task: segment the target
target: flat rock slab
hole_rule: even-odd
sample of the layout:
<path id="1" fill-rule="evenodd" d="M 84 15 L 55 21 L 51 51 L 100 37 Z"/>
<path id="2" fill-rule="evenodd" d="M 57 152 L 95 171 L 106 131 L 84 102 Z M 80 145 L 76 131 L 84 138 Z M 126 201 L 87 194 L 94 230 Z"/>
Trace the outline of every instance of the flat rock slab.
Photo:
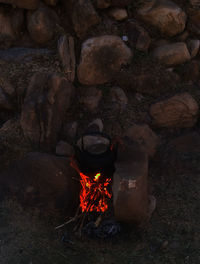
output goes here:
<path id="1" fill-rule="evenodd" d="M 137 143 L 125 138 L 124 143 L 119 149 L 118 158 L 116 164 L 116 170 L 113 177 L 113 200 L 115 216 L 117 220 L 129 223 L 133 223 L 139 225 L 143 224 L 144 222 L 148 221 L 149 217 L 149 200 L 147 188 L 148 166 L 148 155 L 142 151 Z"/>
<path id="2" fill-rule="evenodd" d="M 14 62 L 18 63 L 31 61 L 34 58 L 42 56 L 50 55 L 54 53 L 52 50 L 44 49 L 35 49 L 31 48 L 15 47 L 17 48 L 12 48 L 5 50 L 0 50 L 0 60 L 2 60 L 6 62 Z"/>

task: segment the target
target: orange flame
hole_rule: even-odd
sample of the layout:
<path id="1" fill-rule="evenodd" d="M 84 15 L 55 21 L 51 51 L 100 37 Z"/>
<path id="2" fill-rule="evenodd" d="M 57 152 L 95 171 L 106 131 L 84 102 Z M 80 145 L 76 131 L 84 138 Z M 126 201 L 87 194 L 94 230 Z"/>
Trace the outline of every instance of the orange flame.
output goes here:
<path id="1" fill-rule="evenodd" d="M 110 196 L 112 196 L 107 189 L 108 186 L 111 180 L 112 179 L 107 179 L 103 182 L 98 181 L 100 180 L 101 175 L 102 174 L 98 173 L 92 178 L 89 177 L 80 172 L 82 189 L 80 195 L 80 205 L 83 213 L 84 212 L 90 212 L 94 211 L 99 212 L 105 212 L 108 208 L 107 199 L 112 197 Z"/>
<path id="2" fill-rule="evenodd" d="M 74 161 L 75 160 L 71 160 L 71 166 L 76 169 L 79 173 L 81 178 L 80 182 L 82 187 L 80 194 L 80 205 L 82 212 L 90 212 L 94 211 L 99 212 L 105 212 L 108 208 L 108 201 L 112 196 L 112 194 L 108 191 L 108 187 L 110 183 L 111 179 L 107 178 L 105 181 L 101 181 L 101 173 L 97 173 L 93 178 L 83 174 L 79 169 L 77 165 Z"/>

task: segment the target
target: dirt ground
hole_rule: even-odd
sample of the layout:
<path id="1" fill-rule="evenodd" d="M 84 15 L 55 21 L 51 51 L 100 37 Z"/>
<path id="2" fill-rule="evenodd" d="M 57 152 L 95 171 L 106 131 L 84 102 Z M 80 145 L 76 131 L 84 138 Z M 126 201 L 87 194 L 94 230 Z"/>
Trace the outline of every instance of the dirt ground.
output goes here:
<path id="1" fill-rule="evenodd" d="M 148 226 L 141 230 L 137 230 L 132 226 L 122 226 L 121 233 L 113 239 L 101 240 L 84 237 L 80 238 L 73 235 L 69 238 L 73 243 L 62 242 L 61 238 L 64 232 L 69 232 L 70 227 L 55 231 L 54 227 L 58 225 L 60 220 L 44 217 L 42 213 L 35 210 L 22 209 L 16 201 L 10 200 L 4 202 L 0 208 L 0 264 L 9 264 L 13 263 L 18 264 L 38 264 L 79 263 L 90 264 L 94 263 L 117 264 L 145 263 L 166 264 L 197 264 L 200 260 L 200 235 L 199 220 L 200 208 L 199 203 L 200 195 L 199 188 L 200 180 L 199 176 L 200 170 L 200 155 L 196 153 L 176 153 L 176 155 L 172 155 L 161 150 L 150 167 L 150 185 L 153 193 L 156 197 L 157 201 L 157 207 Z"/>

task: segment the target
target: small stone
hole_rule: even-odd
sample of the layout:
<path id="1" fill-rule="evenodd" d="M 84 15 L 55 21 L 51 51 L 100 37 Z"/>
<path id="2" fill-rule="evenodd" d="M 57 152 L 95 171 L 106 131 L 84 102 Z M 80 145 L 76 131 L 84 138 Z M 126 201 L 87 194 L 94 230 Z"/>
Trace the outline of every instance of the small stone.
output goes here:
<path id="1" fill-rule="evenodd" d="M 174 36 L 180 33 L 184 30 L 187 18 L 187 16 L 185 12 L 177 5 L 173 2 L 169 0 L 159 0 L 155 1 L 144 1 L 144 6 L 143 6 L 138 10 L 138 14 L 141 18 L 145 22 L 159 29 L 161 33 L 170 37 Z"/>
<path id="2" fill-rule="evenodd" d="M 140 51 L 147 52 L 149 48 L 151 41 L 151 39 L 148 33 L 143 27 L 139 25 L 137 21 L 133 20 L 130 20 L 126 23 L 125 27 L 126 33 L 127 34 L 130 45 Z"/>
<path id="3" fill-rule="evenodd" d="M 108 8 L 110 5 L 111 0 L 97 0 L 97 8 L 102 9 Z"/>
<path id="4" fill-rule="evenodd" d="M 128 14 L 126 10 L 127 9 L 118 8 L 114 8 L 109 11 L 109 15 L 116 20 L 119 21 L 125 20 L 128 16 Z"/>
<path id="5" fill-rule="evenodd" d="M 111 98 L 111 102 L 115 104 L 117 109 L 121 112 L 125 109 L 128 103 L 128 99 L 124 91 L 119 87 L 113 87 L 112 89 L 111 87 L 110 94 Z"/>
<path id="6" fill-rule="evenodd" d="M 161 46 L 155 49 L 152 54 L 153 57 L 158 60 L 162 63 L 168 65 L 176 65 L 184 63 L 190 60 L 191 58 L 190 54 L 187 47 L 185 43 L 181 42 L 177 42 L 179 43 L 174 43 Z"/>
<path id="7" fill-rule="evenodd" d="M 166 100 L 151 105 L 150 110 L 150 115 L 152 116 L 154 124 L 159 127 L 176 128 L 181 128 L 192 127 L 196 124 L 198 116 L 198 113 L 199 107 L 195 99 L 188 93 L 182 93 L 174 96 Z"/>
<path id="8" fill-rule="evenodd" d="M 101 132 L 103 132 L 103 126 L 104 128 L 102 120 L 99 118 L 98 118 L 94 120 L 88 125 L 88 127 L 95 126 L 97 127 L 96 131 Z"/>
<path id="9" fill-rule="evenodd" d="M 74 154 L 74 150 L 72 146 L 68 143 L 64 141 L 59 141 L 56 147 L 56 154 L 60 156 L 72 156 Z"/>
<path id="10" fill-rule="evenodd" d="M 191 56 L 191 58 L 193 58 L 198 54 L 200 45 L 200 40 L 195 39 L 191 39 L 187 41 L 187 46 Z"/>
<path id="11" fill-rule="evenodd" d="M 158 136 L 154 133 L 148 125 L 144 124 L 139 125 L 135 124 L 134 123 L 124 134 L 134 141 L 138 142 L 138 143 L 143 151 L 149 155 L 147 156 L 153 157 L 155 154 L 157 149 L 160 144 L 160 140 Z"/>
<path id="12" fill-rule="evenodd" d="M 128 41 L 128 36 L 122 36 L 122 40 L 126 42 Z"/>
<path id="13" fill-rule="evenodd" d="M 113 74 L 117 73 L 120 69 L 123 64 L 127 64 L 131 62 L 132 56 L 132 52 L 123 42 L 120 37 L 111 35 L 105 35 L 103 36 L 91 38 L 87 40 L 82 44 L 81 55 L 81 59 L 77 70 L 79 82 L 83 84 L 88 85 L 102 84 L 107 82 L 112 79 Z"/>
<path id="14" fill-rule="evenodd" d="M 102 91 L 94 87 L 88 87 L 82 90 L 83 95 L 80 98 L 80 103 L 84 105 L 89 111 L 94 112 L 96 110 L 97 110 L 99 103 L 102 97 Z"/>

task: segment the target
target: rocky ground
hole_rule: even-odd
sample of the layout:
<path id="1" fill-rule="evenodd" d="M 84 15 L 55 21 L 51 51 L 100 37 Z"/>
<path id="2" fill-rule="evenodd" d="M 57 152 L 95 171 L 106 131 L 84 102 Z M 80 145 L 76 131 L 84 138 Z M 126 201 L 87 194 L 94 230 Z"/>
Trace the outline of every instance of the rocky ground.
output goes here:
<path id="1" fill-rule="evenodd" d="M 81 263 L 137 263 L 199 263 L 200 238 L 199 233 L 199 193 L 200 137 L 199 133 L 200 75 L 199 50 L 200 44 L 200 4 L 198 0 L 183 1 L 153 0 L 155 1 L 107 0 L 81 1 L 31 0 L 22 1 L 0 0 L 0 7 L 0 174 L 0 182 L 17 194 L 18 201 L 12 199 L 4 200 L 0 208 L 0 263 Z M 63 231 L 55 232 L 54 228 L 60 220 L 57 216 L 57 207 L 68 210 L 71 197 L 65 197 L 65 189 L 71 186 L 70 180 L 60 177 L 54 185 L 53 174 L 60 165 L 67 174 L 68 168 L 63 165 L 68 156 L 73 152 L 71 145 L 76 137 L 83 132 L 90 122 L 97 118 L 102 120 L 105 132 L 113 136 L 122 136 L 127 135 L 138 144 L 149 160 L 149 191 L 157 198 L 157 207 L 147 227 L 137 231 L 133 226 L 125 227 L 117 239 L 106 241 L 91 241 L 85 238 L 70 237 L 73 243 L 61 242 Z M 27 160 L 17 163 L 18 171 L 27 171 L 22 178 L 13 177 L 18 173 L 12 164 L 32 151 L 52 154 L 51 159 L 39 156 L 41 161 L 35 165 L 30 158 L 30 165 L 37 173 L 30 173 Z M 50 180 L 42 176 L 39 181 L 35 177 L 46 174 L 50 175 Z M 38 183 L 34 185 L 35 191 L 29 188 L 30 182 Z M 3 188 L 0 197 L 4 199 Z M 33 205 L 38 203 L 40 210 Z M 6 170 L 10 170 L 9 178 Z M 63 205 L 63 199 L 68 201 Z M 40 191 L 42 196 L 36 195 Z"/>

